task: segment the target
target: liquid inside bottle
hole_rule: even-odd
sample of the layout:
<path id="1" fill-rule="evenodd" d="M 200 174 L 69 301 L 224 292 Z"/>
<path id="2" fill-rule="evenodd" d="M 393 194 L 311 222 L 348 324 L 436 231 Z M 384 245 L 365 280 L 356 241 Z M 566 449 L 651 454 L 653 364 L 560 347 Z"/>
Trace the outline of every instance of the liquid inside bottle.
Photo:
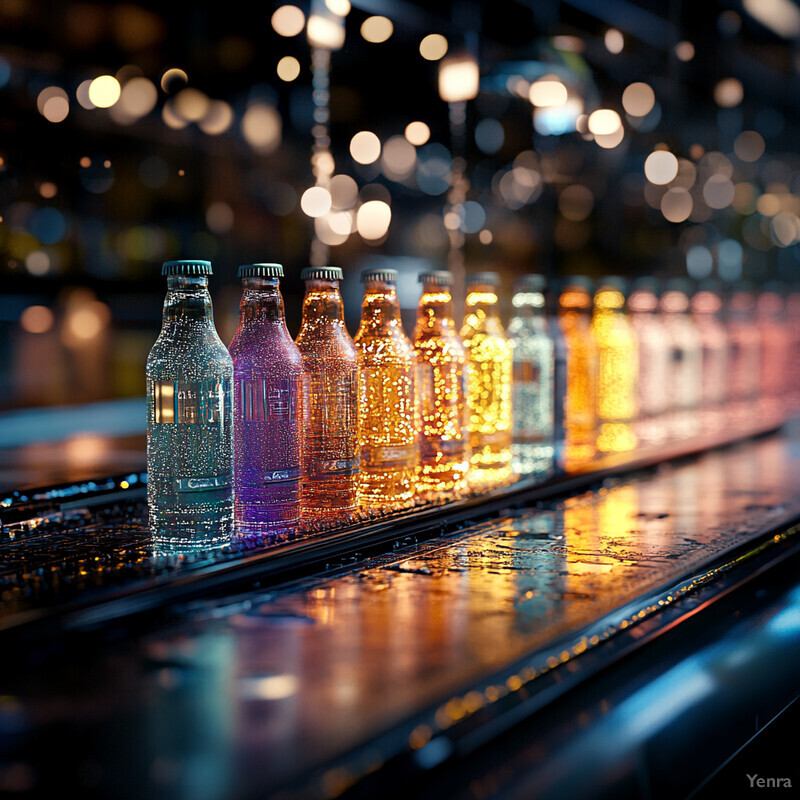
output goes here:
<path id="1" fill-rule="evenodd" d="M 214 326 L 208 283 L 211 267 L 208 261 L 173 261 L 163 264 L 162 275 L 167 276 L 168 289 L 164 305 L 162 329 L 147 359 L 147 453 L 149 514 L 155 549 L 159 553 L 179 553 L 219 546 L 230 541 L 233 525 L 232 456 L 232 361 Z"/>
<path id="2" fill-rule="evenodd" d="M 637 412 L 638 352 L 636 339 L 625 308 L 626 282 L 620 278 L 605 278 L 598 287 L 594 297 L 594 308 L 592 322 L 592 334 L 597 345 L 598 362 L 596 403 L 598 422 L 597 449 L 602 452 L 622 452 L 631 450 L 636 446 L 637 440 L 633 427 Z"/>
<path id="3" fill-rule="evenodd" d="M 450 272 L 441 270 L 421 273 L 418 278 L 423 288 L 418 307 L 416 326 L 413 335 L 417 361 L 417 391 L 419 415 L 419 463 L 417 473 L 417 490 L 420 495 L 433 498 L 451 498 L 466 490 L 469 461 L 469 435 L 467 425 L 466 386 L 466 353 L 454 321 L 451 291 L 453 277 Z"/>
<path id="4" fill-rule="evenodd" d="M 467 282 L 466 312 L 461 334 L 467 354 L 467 398 L 471 452 L 469 481 L 471 486 L 481 488 L 505 482 L 511 477 L 512 401 L 512 348 L 499 318 L 497 289 L 500 277 L 494 272 L 470 275 Z"/>
<path id="5" fill-rule="evenodd" d="M 345 326 L 343 303 L 339 288 L 343 275 L 339 267 L 305 268 L 300 275 L 306 284 L 301 327 L 296 342 L 302 356 L 306 379 L 305 405 L 306 413 L 302 450 L 303 479 L 301 493 L 301 515 L 311 521 L 349 521 L 356 510 L 359 466 L 358 398 L 359 390 L 359 355 Z"/>
<path id="6" fill-rule="evenodd" d="M 389 269 L 364 270 L 361 277 L 365 287 L 360 327 L 353 341 L 361 357 L 359 414 L 360 450 L 359 503 L 369 507 L 401 507 L 408 504 L 415 494 L 418 454 L 417 431 L 417 411 L 415 389 L 416 358 L 413 346 L 403 330 L 396 290 L 397 272 Z"/>
<path id="7" fill-rule="evenodd" d="M 554 346 L 545 317 L 544 277 L 539 275 L 528 275 L 518 283 L 516 291 L 512 299 L 513 313 L 508 330 L 509 338 L 513 346 L 513 384 L 512 398 L 513 420 L 512 469 L 517 474 L 545 473 L 551 468 L 553 459 L 554 409 Z"/>
<path id="8" fill-rule="evenodd" d="M 567 372 L 565 408 L 565 464 L 567 468 L 586 463 L 594 457 L 596 449 L 597 346 L 591 331 L 592 296 L 590 292 L 591 282 L 583 276 L 572 276 L 563 283 L 559 301 L 559 322 L 567 345 Z"/>
<path id="9" fill-rule="evenodd" d="M 297 529 L 300 520 L 301 448 L 300 421 L 304 370 L 301 356 L 286 327 L 283 301 L 279 288 L 279 280 L 283 275 L 283 268 L 276 264 L 254 264 L 240 267 L 238 273 L 243 282 L 238 328 L 230 345 L 234 368 L 234 473 L 236 533 L 247 538 L 262 538 L 267 544 L 290 537 Z"/>

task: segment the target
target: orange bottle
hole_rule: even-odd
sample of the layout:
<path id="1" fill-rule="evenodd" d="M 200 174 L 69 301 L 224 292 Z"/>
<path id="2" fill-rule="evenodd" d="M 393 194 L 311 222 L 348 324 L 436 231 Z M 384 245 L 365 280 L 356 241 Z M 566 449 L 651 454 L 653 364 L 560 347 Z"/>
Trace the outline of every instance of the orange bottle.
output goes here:
<path id="1" fill-rule="evenodd" d="M 403 330 L 396 290 L 397 271 L 390 269 L 370 269 L 362 272 L 361 279 L 365 286 L 361 322 L 354 341 L 361 358 L 359 416 L 361 469 L 359 481 L 359 503 L 371 507 L 395 507 L 407 505 L 415 494 L 418 453 L 415 387 L 416 355 L 413 346 Z"/>
<path id="2" fill-rule="evenodd" d="M 339 267 L 305 268 L 300 276 L 307 284 L 302 311 L 302 326 L 295 342 L 301 353 L 306 374 L 305 411 L 303 446 L 303 479 L 301 491 L 301 518 L 313 521 L 347 521 L 356 511 L 359 462 L 358 414 L 359 355 L 345 326 L 343 303 L 339 288 L 343 275 Z"/>
<path id="3" fill-rule="evenodd" d="M 421 496 L 451 498 L 457 496 L 466 488 L 469 465 L 469 435 L 467 427 L 466 386 L 466 356 L 464 347 L 455 325 L 451 292 L 453 277 L 449 271 L 440 270 L 421 273 L 418 278 L 423 288 L 418 307 L 417 320 L 413 336 L 418 368 L 419 447 L 420 457 L 417 473 L 417 491 Z"/>

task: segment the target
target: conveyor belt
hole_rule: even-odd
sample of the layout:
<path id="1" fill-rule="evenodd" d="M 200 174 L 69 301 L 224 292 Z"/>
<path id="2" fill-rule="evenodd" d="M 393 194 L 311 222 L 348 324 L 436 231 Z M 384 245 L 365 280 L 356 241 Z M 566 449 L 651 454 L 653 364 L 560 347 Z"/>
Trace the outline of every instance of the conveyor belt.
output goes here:
<path id="1" fill-rule="evenodd" d="M 800 442 L 787 430 L 667 464 L 596 473 L 574 489 L 567 482 L 548 500 L 530 490 L 455 510 L 405 541 L 395 529 L 396 546 L 387 549 L 381 534 L 375 553 L 349 551 L 322 571 L 278 569 L 254 587 L 255 571 L 243 584 L 215 584 L 208 564 L 197 567 L 210 592 L 168 596 L 173 602 L 139 626 L 131 615 L 108 615 L 98 633 L 80 634 L 91 620 L 65 625 L 62 636 L 25 639 L 13 664 L 5 662 L 5 725 L 20 726 L 0 755 L 24 766 L 36 790 L 75 785 L 91 797 L 200 796 L 205 798 L 391 796 L 394 788 L 490 744 L 508 730 L 651 639 L 659 637 L 750 578 L 798 556 L 800 538 L 794 524 L 800 517 Z M 785 645 L 790 659 L 799 649 L 796 636 Z"/>

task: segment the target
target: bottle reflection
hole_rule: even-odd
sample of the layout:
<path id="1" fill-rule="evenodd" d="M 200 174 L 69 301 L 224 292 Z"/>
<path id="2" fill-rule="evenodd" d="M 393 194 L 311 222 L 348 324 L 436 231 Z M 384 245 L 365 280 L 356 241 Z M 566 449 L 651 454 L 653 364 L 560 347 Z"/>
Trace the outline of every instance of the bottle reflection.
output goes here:
<path id="1" fill-rule="evenodd" d="M 729 345 L 729 364 L 728 383 L 729 411 L 732 423 L 738 426 L 745 425 L 751 422 L 759 392 L 761 349 L 761 336 L 755 320 L 755 297 L 747 284 L 739 284 L 733 288 L 728 300 L 726 326 Z"/>
<path id="2" fill-rule="evenodd" d="M 762 417 L 775 418 L 783 411 L 786 389 L 788 378 L 791 341 L 788 327 L 782 287 L 769 283 L 758 296 L 756 304 L 756 319 L 761 341 L 759 378 L 760 388 L 759 412 Z"/>

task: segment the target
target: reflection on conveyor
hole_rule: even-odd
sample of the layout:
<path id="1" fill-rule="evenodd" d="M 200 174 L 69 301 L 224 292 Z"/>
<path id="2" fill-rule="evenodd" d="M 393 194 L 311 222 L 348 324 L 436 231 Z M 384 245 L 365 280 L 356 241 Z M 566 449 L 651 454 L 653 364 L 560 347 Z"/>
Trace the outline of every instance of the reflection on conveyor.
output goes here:
<path id="1" fill-rule="evenodd" d="M 123 773 L 131 779 L 113 784 L 118 797 L 138 797 L 168 788 L 175 796 L 196 796 L 197 763 L 204 763 L 202 796 L 211 800 L 269 794 L 305 775 L 321 796 L 344 777 L 340 767 L 324 766 L 350 748 L 369 742 L 375 759 L 384 734 L 421 749 L 439 732 L 487 707 L 651 613 L 694 585 L 687 575 L 713 576 L 708 562 L 800 510 L 800 452 L 789 438 L 775 436 L 702 456 L 693 461 L 606 481 L 598 490 L 531 507 L 516 507 L 418 544 L 409 543 L 388 554 L 342 564 L 323 577 L 174 608 L 172 620 L 99 653 L 74 655 L 75 665 L 26 663 L 7 685 L 28 719 L 41 720 L 54 695 L 69 691 L 70 704 L 59 722 L 59 749 L 74 772 L 86 759 L 64 733 L 79 708 L 92 708 L 97 735 L 92 756 L 106 782 Z M 4 595 L 13 601 L 32 580 L 79 580 L 64 562 L 49 564 L 40 557 L 4 572 Z M 26 742 L 48 736 L 48 722 L 35 722 Z M 37 771 L 41 753 L 32 750 L 23 755 Z M 90 533 L 102 536 L 102 525 Z"/>

